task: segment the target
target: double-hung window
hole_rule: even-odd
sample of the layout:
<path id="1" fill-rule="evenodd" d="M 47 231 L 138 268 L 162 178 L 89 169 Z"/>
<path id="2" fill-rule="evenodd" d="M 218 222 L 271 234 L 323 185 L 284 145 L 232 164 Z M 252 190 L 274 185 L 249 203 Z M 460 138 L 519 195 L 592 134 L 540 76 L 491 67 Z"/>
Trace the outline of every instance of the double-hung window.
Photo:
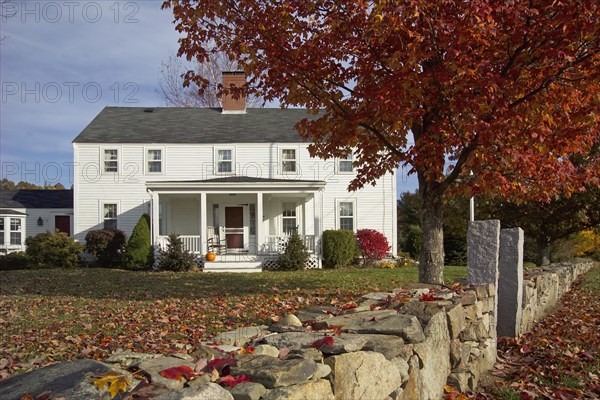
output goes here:
<path id="1" fill-rule="evenodd" d="M 163 157 L 162 159 L 163 154 L 161 149 L 148 149 L 147 152 L 147 172 L 152 173 L 162 173 L 162 165 Z"/>
<path id="2" fill-rule="evenodd" d="M 4 222 L 4 218 L 0 216 L 0 245 L 4 245 L 4 235 L 5 229 Z"/>
<path id="3" fill-rule="evenodd" d="M 283 234 L 289 235 L 297 231 L 297 222 L 296 203 L 283 203 L 282 224 L 282 228 Z"/>
<path id="4" fill-rule="evenodd" d="M 105 149 L 104 152 L 104 172 L 118 172 L 118 150 L 116 149 Z"/>
<path id="5" fill-rule="evenodd" d="M 282 173 L 293 173 L 297 172 L 297 154 L 296 149 L 282 149 L 281 155 L 282 157 Z"/>
<path id="6" fill-rule="evenodd" d="M 22 243 L 22 220 L 19 218 L 10 218 L 10 244 L 13 245 L 21 245 Z"/>
<path id="7" fill-rule="evenodd" d="M 340 158 L 338 161 L 338 172 L 341 173 L 352 173 L 353 171 L 353 156 L 352 152 L 348 152 L 344 158 Z"/>
<path id="8" fill-rule="evenodd" d="M 354 220 L 355 213 L 354 210 L 354 202 L 338 202 L 338 208 L 339 228 L 346 230 L 354 230 L 355 225 Z"/>
<path id="9" fill-rule="evenodd" d="M 111 203 L 107 203 L 103 205 L 103 219 L 104 229 L 117 229 L 117 204 Z"/>
<path id="10" fill-rule="evenodd" d="M 233 153 L 231 149 L 218 149 L 217 152 L 217 169 L 218 173 L 233 173 Z"/>

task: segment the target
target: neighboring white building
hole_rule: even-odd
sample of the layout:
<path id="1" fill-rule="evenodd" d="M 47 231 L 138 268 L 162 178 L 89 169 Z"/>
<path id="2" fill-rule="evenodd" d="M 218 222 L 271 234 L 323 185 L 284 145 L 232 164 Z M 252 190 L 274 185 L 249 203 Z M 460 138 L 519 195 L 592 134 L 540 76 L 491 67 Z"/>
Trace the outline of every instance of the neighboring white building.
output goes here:
<path id="1" fill-rule="evenodd" d="M 221 255 L 213 266 L 232 268 L 254 267 L 267 264 L 283 249 L 290 231 L 297 230 L 313 254 L 313 267 L 320 266 L 319 248 L 322 232 L 328 229 L 350 229 L 373 228 L 385 234 L 392 248 L 391 253 L 396 254 L 396 181 L 392 173 L 382 177 L 375 186 L 368 186 L 356 192 L 347 192 L 347 186 L 356 174 L 351 158 L 326 161 L 310 157 L 306 144 L 293 128 L 297 122 L 310 116 L 302 109 L 246 109 L 244 101 L 226 99 L 224 109 L 107 107 L 74 139 L 75 180 L 74 185 L 74 235 L 81 242 L 89 230 L 117 227 L 130 235 L 142 213 L 150 213 L 153 244 L 165 245 L 167 234 L 179 234 L 189 250 L 202 254 L 212 249 Z M 239 79 L 239 74 L 224 74 L 224 79 Z"/>
<path id="2" fill-rule="evenodd" d="M 48 231 L 53 232 L 57 231 L 64 232 L 70 235 L 73 231 L 73 190 L 1 190 L 0 195 L 0 255 L 12 252 L 25 250 L 25 239 L 29 236 L 33 236 Z"/>

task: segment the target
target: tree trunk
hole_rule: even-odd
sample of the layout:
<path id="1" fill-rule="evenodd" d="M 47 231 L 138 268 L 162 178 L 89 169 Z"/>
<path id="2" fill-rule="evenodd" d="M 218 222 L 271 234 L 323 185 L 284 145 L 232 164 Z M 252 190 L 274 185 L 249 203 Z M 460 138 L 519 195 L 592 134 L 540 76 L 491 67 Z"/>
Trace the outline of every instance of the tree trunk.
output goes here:
<path id="1" fill-rule="evenodd" d="M 419 192 L 421 200 L 421 226 L 423 235 L 419 269 L 419 282 L 423 283 L 438 284 L 443 284 L 444 260 L 443 233 L 443 213 L 442 196 L 437 194 L 426 185 L 420 184 Z"/>
<path id="2" fill-rule="evenodd" d="M 540 266 L 550 265 L 550 240 L 546 238 L 539 238 L 537 241 L 537 256 L 536 265 Z"/>

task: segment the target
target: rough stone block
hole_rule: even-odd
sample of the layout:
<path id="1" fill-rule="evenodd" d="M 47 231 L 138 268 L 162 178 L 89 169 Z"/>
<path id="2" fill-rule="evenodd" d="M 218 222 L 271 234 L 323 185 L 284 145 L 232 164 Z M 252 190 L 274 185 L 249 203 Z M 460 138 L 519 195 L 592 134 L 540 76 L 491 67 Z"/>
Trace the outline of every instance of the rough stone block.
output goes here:
<path id="1" fill-rule="evenodd" d="M 231 395 L 233 396 L 234 400 L 258 400 L 266 394 L 267 390 L 264 386 L 258 383 L 252 382 L 243 382 L 238 384 L 230 390 Z"/>
<path id="2" fill-rule="evenodd" d="M 404 400 L 408 400 L 421 399 L 422 384 L 419 366 L 419 361 L 417 356 L 413 356 L 408 360 L 409 369 L 408 374 L 408 378 L 405 384 L 402 388 L 402 396 L 397 399 Z"/>
<path id="3" fill-rule="evenodd" d="M 320 380 L 312 381 L 307 383 L 274 389 L 269 391 L 262 399 L 265 400 L 312 400 L 317 399 L 330 400 L 334 400 L 334 397 L 330 383 L 326 380 Z"/>
<path id="4" fill-rule="evenodd" d="M 398 386 L 401 379 L 400 370 L 390 361 L 385 359 L 383 355 L 378 353 L 361 351 L 328 357 L 324 361 L 332 368 L 332 379 L 335 399 L 382 399 L 391 394 Z"/>
<path id="5" fill-rule="evenodd" d="M 489 220 L 487 221 L 473 221 L 469 223 L 467 242 L 468 246 L 467 252 L 468 260 L 467 274 L 469 283 L 477 285 L 481 285 L 490 283 L 497 284 L 498 278 L 498 268 L 500 229 L 500 220 Z"/>
<path id="6" fill-rule="evenodd" d="M 519 337 L 521 330 L 523 287 L 523 264 L 524 234 L 522 229 L 518 228 L 504 229 L 501 232 L 499 266 L 500 270 L 498 292 L 498 307 L 497 330 L 499 336 L 504 337 Z"/>
<path id="7" fill-rule="evenodd" d="M 447 311 L 448 326 L 451 340 L 457 338 L 460 333 L 466 325 L 466 319 L 464 310 L 462 305 L 457 305 Z"/>

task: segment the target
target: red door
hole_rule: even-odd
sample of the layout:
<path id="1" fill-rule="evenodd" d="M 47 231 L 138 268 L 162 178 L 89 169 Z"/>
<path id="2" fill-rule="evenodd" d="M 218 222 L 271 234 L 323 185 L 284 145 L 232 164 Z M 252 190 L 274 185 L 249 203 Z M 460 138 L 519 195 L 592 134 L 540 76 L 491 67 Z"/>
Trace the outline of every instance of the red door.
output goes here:
<path id="1" fill-rule="evenodd" d="M 68 216 L 55 216 L 55 229 L 56 231 L 65 233 L 70 236 L 71 235 L 70 226 L 70 216 L 66 215 Z"/>
<path id="2" fill-rule="evenodd" d="M 243 212 L 243 207 L 225 207 L 225 232 L 227 248 L 230 249 L 244 249 Z"/>

